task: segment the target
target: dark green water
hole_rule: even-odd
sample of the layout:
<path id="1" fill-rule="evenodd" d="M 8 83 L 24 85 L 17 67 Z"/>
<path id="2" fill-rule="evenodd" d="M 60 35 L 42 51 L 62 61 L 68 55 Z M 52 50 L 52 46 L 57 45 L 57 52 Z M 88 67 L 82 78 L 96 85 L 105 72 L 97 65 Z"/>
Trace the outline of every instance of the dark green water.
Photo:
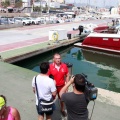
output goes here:
<path id="1" fill-rule="evenodd" d="M 60 53 L 62 57 L 62 61 L 67 62 L 69 62 L 73 64 L 73 74 L 83 73 L 87 75 L 88 76 L 88 80 L 93 83 L 96 87 L 100 87 L 101 88 L 106 89 L 117 92 L 120 92 L 120 57 L 111 56 L 99 53 L 87 51 L 80 48 L 75 47 L 71 46 L 73 47 L 61 48 L 60 48 L 54 51 L 50 51 L 50 52 L 39 55 L 23 61 L 16 63 L 15 64 L 22 67 L 33 70 L 33 71 L 40 72 L 39 69 L 39 64 L 44 61 L 52 61 L 53 54 L 57 52 L 59 52 Z"/>

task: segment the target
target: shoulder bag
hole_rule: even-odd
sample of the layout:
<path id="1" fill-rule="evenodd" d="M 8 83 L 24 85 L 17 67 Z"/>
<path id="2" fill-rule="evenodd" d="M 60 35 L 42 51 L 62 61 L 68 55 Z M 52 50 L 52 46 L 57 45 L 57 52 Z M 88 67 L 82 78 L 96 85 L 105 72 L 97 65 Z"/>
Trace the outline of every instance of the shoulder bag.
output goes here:
<path id="1" fill-rule="evenodd" d="M 48 112 L 52 112 L 53 110 L 53 105 L 54 103 L 52 99 L 49 101 L 44 100 L 39 98 L 38 90 L 36 80 L 36 75 L 35 78 L 35 84 L 36 90 L 38 101 L 38 112 L 43 112 L 47 113 Z"/>

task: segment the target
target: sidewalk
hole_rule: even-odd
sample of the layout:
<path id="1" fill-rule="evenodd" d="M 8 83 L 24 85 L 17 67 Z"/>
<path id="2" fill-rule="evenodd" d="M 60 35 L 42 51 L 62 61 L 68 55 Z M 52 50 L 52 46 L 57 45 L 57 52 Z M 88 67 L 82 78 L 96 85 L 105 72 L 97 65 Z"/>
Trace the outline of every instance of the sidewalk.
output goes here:
<path id="1" fill-rule="evenodd" d="M 32 91 L 32 89 L 31 84 L 33 76 L 37 75 L 38 73 L 16 66 L 6 63 L 0 62 L 0 83 L 0 94 L 2 94 L 6 96 L 7 98 L 7 105 L 10 105 L 16 107 L 19 111 L 22 119 L 20 120 L 37 120 L 37 114 L 35 106 L 35 97 Z M 112 92 L 105 90 L 99 89 L 99 93 L 98 98 L 95 102 L 95 107 L 93 113 L 92 119 L 90 120 L 118 120 L 120 119 L 120 99 L 120 94 Z M 59 109 L 58 99 L 56 102 L 56 110 L 53 115 L 52 118 L 52 120 L 63 120 L 60 113 L 60 107 Z M 93 104 L 92 100 L 88 106 L 88 107 L 90 115 L 88 116 L 90 116 L 92 111 L 93 105 Z M 115 104 L 116 102 L 116 100 L 119 100 L 117 101 L 119 104 Z M 118 96 L 118 99 L 116 99 L 115 100 L 116 96 Z M 112 102 L 114 98 L 114 104 Z M 105 92 L 104 93 L 104 94 L 101 93 Z M 101 98 L 102 96 L 102 100 Z"/>
<path id="2" fill-rule="evenodd" d="M 10 63 L 16 62 L 21 60 L 26 59 L 33 56 L 43 53 L 47 52 L 51 50 L 72 44 L 74 44 L 74 43 L 84 39 L 88 34 L 84 34 L 80 36 L 76 35 L 78 36 L 75 37 L 71 39 L 65 40 L 56 41 L 50 40 L 45 40 L 49 37 L 45 37 L 45 39 L 42 39 L 42 38 L 38 40 L 36 39 L 32 41 L 33 40 L 23 42 L 15 43 L 7 45 L 5 45 L 1 46 L 0 50 L 0 54 L 3 61 Z"/>

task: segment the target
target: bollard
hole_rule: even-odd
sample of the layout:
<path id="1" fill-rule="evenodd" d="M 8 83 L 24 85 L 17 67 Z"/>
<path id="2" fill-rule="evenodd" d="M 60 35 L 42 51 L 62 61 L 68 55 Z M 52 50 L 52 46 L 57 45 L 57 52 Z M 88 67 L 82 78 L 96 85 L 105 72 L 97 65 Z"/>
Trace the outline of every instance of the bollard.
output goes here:
<path id="1" fill-rule="evenodd" d="M 68 39 L 71 39 L 71 34 L 67 34 Z"/>

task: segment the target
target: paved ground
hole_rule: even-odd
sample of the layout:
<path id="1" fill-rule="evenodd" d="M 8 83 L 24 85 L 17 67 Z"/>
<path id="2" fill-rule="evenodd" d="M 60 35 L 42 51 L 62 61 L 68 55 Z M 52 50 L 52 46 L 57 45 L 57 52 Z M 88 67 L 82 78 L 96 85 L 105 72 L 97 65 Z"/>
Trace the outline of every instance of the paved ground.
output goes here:
<path id="1" fill-rule="evenodd" d="M 31 82 L 34 75 L 38 74 L 38 73 L 16 66 L 7 63 L 1 62 L 0 63 L 0 94 L 4 94 L 7 98 L 8 102 L 8 106 L 9 105 L 16 107 L 20 112 L 22 120 L 33 120 L 37 119 L 37 115 L 35 107 L 35 97 L 32 91 Z M 42 47 L 44 43 L 47 39 L 48 31 L 51 29 L 53 29 L 57 27 L 55 26 L 49 25 L 45 25 L 41 26 L 28 26 L 21 28 L 17 28 L 9 30 L 4 30 L 0 31 L 0 54 L 6 52 L 7 57 L 8 56 L 7 52 L 8 50 L 11 55 L 10 50 L 12 49 L 16 49 L 19 47 L 23 47 L 22 53 L 23 51 L 24 53 L 24 46 L 28 45 L 28 49 L 29 49 L 29 45 L 37 44 L 38 43 L 42 45 L 38 47 Z M 92 120 L 119 120 L 120 118 L 120 93 L 116 93 L 109 91 L 101 89 L 99 89 L 98 99 L 96 101 L 95 107 L 93 113 Z M 59 120 L 63 119 L 59 111 L 59 107 L 58 100 L 56 100 L 56 110 L 53 115 L 51 120 Z M 69 31 L 72 31 L 72 27 L 79 24 L 80 23 L 72 23 L 74 24 L 68 23 L 70 24 L 61 24 L 57 26 L 58 27 L 65 28 L 69 29 Z M 92 112 L 93 102 L 90 102 L 89 106 L 88 107 L 90 113 Z M 99 21 L 91 21 L 93 22 L 102 23 L 100 24 L 105 23 L 105 20 L 100 20 L 102 21 L 97 20 Z M 16 55 L 18 51 L 15 50 Z M 43 44 L 39 43 L 43 41 Z"/>
<path id="2" fill-rule="evenodd" d="M 27 26 L 20 28 L 9 29 L 5 30 L 1 30 L 0 33 L 0 49 L 2 46 L 3 45 L 15 43 L 23 42 L 25 43 L 26 41 L 37 40 L 41 39 L 43 37 L 47 37 L 49 35 L 49 31 L 51 30 L 60 29 L 65 29 L 69 32 L 73 32 L 73 27 L 77 27 L 82 24 L 88 24 L 92 23 L 97 24 L 105 24 L 107 23 L 105 22 L 109 20 L 96 20 L 94 21 L 83 21 L 75 23 L 60 24 L 52 25 L 54 24 L 50 25 L 46 25 L 32 26 Z"/>
<path id="3" fill-rule="evenodd" d="M 34 76 L 39 73 L 31 71 L 27 69 L 22 68 L 6 63 L 0 62 L 0 94 L 4 94 L 7 98 L 7 104 L 16 107 L 20 112 L 22 120 L 35 120 L 37 119 L 37 115 L 35 107 L 35 97 L 32 91 L 31 83 L 33 76 Z M 111 94 L 111 92 L 104 90 L 103 89 L 105 95 L 106 91 L 108 96 L 108 101 L 106 95 L 102 96 L 102 99 L 100 100 L 102 93 L 100 89 L 99 92 L 98 99 L 96 100 L 95 107 L 93 113 L 92 120 L 119 120 L 120 116 L 120 105 L 115 104 L 113 105 L 110 101 L 117 96 L 120 98 L 120 94 L 115 93 Z M 58 99 L 56 102 L 56 110 L 53 115 L 52 118 L 52 120 L 62 120 L 62 117 L 59 110 L 60 110 L 58 102 Z M 91 115 L 93 104 L 91 101 L 88 107 L 90 115 Z M 118 101 L 120 104 L 120 99 Z M 116 103 L 116 99 L 114 102 Z M 105 100 L 107 101 L 104 101 Z"/>

